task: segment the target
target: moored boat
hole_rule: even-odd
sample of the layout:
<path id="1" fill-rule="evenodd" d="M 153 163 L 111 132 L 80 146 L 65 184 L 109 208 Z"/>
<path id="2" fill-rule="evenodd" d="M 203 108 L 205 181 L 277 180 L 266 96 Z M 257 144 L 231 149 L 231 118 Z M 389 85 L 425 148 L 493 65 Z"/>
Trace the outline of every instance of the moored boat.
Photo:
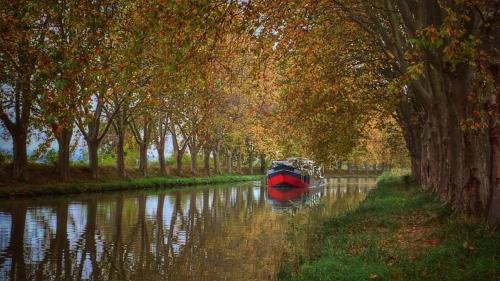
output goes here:
<path id="1" fill-rule="evenodd" d="M 272 165 L 267 174 L 267 184 L 271 187 L 276 187 L 285 186 L 299 188 L 306 188 L 313 184 L 315 184 L 323 178 L 321 174 L 321 167 L 315 166 L 313 161 L 305 158 L 294 157 L 283 160 L 273 161 Z"/>

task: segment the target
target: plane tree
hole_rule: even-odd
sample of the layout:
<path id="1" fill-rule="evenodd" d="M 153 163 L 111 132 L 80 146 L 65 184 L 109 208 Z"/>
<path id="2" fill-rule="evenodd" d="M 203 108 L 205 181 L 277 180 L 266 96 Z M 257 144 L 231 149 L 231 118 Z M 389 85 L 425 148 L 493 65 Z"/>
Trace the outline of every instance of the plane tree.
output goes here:
<path id="1" fill-rule="evenodd" d="M 22 180 L 25 176 L 26 166 L 28 162 L 27 146 L 32 120 L 32 111 L 38 95 L 42 90 L 41 79 L 39 69 L 46 63 L 40 54 L 49 28 L 49 19 L 48 14 L 50 9 L 45 3 L 39 2 L 31 3 L 32 7 L 27 7 L 23 2 L 15 1 L 0 1 L 0 8 L 0 109 L 0 120 L 12 139 L 13 147 L 13 161 L 12 174 L 14 178 Z"/>
<path id="2" fill-rule="evenodd" d="M 114 91 L 117 91 L 117 79 L 121 69 L 120 65 L 118 64 L 117 47 L 120 43 L 119 30 L 119 23 L 123 16 L 123 6 L 118 4 L 114 1 L 102 1 L 97 3 L 93 3 L 89 12 L 92 13 L 93 19 L 92 24 L 89 29 L 87 36 L 92 39 L 89 45 L 92 55 L 89 61 L 89 65 L 82 73 L 83 78 L 79 80 L 78 86 L 81 90 L 77 100 L 77 107 L 75 116 L 76 120 L 76 124 L 87 144 L 89 165 L 93 179 L 98 179 L 98 151 L 101 143 L 106 135 L 119 108 L 117 105 L 111 113 L 106 115 L 106 108 L 109 104 Z M 125 100 L 121 99 L 120 103 Z"/>
<path id="3" fill-rule="evenodd" d="M 65 182 L 70 176 L 69 172 L 71 151 L 70 146 L 74 131 L 76 110 L 78 106 L 78 98 L 83 89 L 78 84 L 83 78 L 83 73 L 89 66 L 92 40 L 85 34 L 93 25 L 93 14 L 87 11 L 93 9 L 90 5 L 76 1 L 57 1 L 47 5 L 48 28 L 41 49 L 40 58 L 43 62 L 39 70 L 43 87 L 36 100 L 36 106 L 33 111 L 43 126 L 48 126 L 58 145 L 58 171 L 60 179 Z"/>

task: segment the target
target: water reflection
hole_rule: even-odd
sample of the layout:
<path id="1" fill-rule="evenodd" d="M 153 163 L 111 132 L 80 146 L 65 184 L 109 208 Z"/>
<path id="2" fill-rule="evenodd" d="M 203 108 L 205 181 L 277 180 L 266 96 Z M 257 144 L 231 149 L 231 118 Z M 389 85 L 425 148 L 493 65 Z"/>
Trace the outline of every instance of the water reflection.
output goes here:
<path id="1" fill-rule="evenodd" d="M 318 204 L 321 199 L 324 195 L 325 190 L 324 186 L 317 186 L 315 187 L 305 188 L 283 187 L 268 187 L 267 190 L 268 203 L 273 207 L 273 210 L 286 210 L 294 214 L 300 207 L 313 205 Z"/>
<path id="2" fill-rule="evenodd" d="M 258 280 L 272 280 L 278 265 L 288 218 L 281 210 L 309 204 L 324 202 L 327 210 L 345 210 L 363 199 L 366 191 L 374 185 L 374 179 L 330 179 L 325 187 L 292 196 L 269 190 L 259 182 L 195 189 L 187 189 L 168 192 L 151 191 L 84 195 L 72 197 L 43 198 L 30 200 L 13 200 L 0 202 L 0 280 Z"/>

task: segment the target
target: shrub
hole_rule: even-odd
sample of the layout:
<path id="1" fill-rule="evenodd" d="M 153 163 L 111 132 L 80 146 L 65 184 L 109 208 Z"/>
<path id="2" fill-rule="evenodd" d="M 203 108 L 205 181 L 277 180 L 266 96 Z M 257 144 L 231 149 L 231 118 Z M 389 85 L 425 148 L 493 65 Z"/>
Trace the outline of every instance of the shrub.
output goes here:
<path id="1" fill-rule="evenodd" d="M 43 162 L 48 164 L 56 166 L 58 162 L 58 153 L 55 149 L 51 148 L 53 149 L 48 150 L 45 154 L 43 158 Z"/>
<path id="2" fill-rule="evenodd" d="M 0 165 L 4 165 L 10 163 L 12 161 L 12 157 L 11 153 L 5 150 L 0 150 Z"/>

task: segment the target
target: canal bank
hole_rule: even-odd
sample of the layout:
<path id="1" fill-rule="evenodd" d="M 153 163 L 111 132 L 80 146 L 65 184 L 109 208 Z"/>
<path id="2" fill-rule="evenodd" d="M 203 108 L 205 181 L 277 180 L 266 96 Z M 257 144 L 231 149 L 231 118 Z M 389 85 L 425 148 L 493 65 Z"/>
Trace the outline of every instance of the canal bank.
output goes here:
<path id="1" fill-rule="evenodd" d="M 449 208 L 441 205 L 435 197 L 421 191 L 417 185 L 409 183 L 404 177 L 389 173 L 385 173 L 379 177 L 377 188 L 371 191 L 364 202 L 356 209 L 341 216 L 329 219 L 308 236 L 315 237 L 314 242 L 307 251 L 300 251 L 308 255 L 296 256 L 283 263 L 279 276 L 280 280 L 462 280 L 500 280 L 500 233 L 484 224 L 452 213 Z"/>
<path id="2" fill-rule="evenodd" d="M 143 189 L 152 188 L 168 188 L 184 186 L 204 185 L 230 183 L 259 180 L 263 178 L 263 175 L 219 175 L 221 176 L 201 177 L 156 177 L 125 180 L 82 182 L 41 185 L 39 185 L 4 186 L 0 188 L 0 198 L 13 197 L 27 197 L 49 195 L 56 195 L 118 191 Z"/>

